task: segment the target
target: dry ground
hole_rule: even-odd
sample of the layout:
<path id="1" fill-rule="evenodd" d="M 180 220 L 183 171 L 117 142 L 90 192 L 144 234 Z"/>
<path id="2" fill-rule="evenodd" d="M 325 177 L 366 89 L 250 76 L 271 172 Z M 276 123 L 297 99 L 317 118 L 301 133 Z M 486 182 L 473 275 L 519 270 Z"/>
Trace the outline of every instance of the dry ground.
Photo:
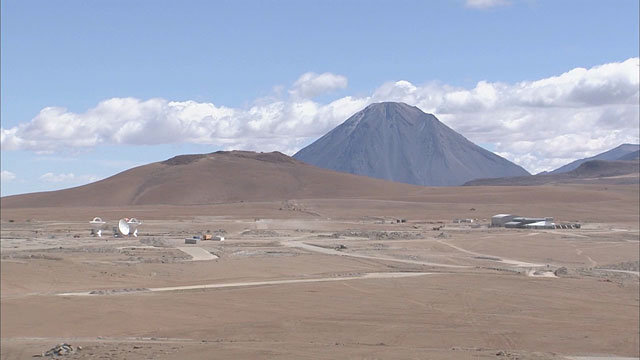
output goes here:
<path id="1" fill-rule="evenodd" d="M 338 358 L 445 359 L 564 359 L 569 356 L 639 357 L 639 235 L 637 186 L 553 186 L 522 189 L 472 188 L 437 189 L 422 198 L 323 200 L 305 199 L 288 201 L 227 203 L 212 206 L 34 209 L 2 209 L 1 274 L 1 355 L 3 359 L 27 359 L 63 342 L 84 347 L 67 358 L 129 359 L 232 358 L 334 359 Z M 492 214 L 504 212 L 535 216 L 553 216 L 560 221 L 581 221 L 581 230 L 512 230 L 452 224 L 454 218 L 477 218 L 474 224 L 485 225 Z M 98 215 L 114 224 L 120 217 L 133 216 L 144 221 L 139 229 L 140 237 L 113 238 L 107 229 L 103 238 L 89 236 L 88 220 Z M 184 245 L 184 238 L 208 231 L 215 233 L 224 229 L 225 242 L 203 241 L 196 245 Z M 196 261 L 177 247 L 199 247 L 218 257 L 212 260 Z M 150 291 L 178 286 L 195 286 L 192 290 Z M 563 267 L 568 271 L 554 278 L 553 271 Z"/>

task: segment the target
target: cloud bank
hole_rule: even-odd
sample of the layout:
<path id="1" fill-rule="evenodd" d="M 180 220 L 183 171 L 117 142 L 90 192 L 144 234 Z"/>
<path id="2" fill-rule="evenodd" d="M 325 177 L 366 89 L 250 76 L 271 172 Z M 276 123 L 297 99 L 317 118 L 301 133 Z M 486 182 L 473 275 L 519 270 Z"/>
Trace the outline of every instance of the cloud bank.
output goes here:
<path id="1" fill-rule="evenodd" d="M 312 100 L 319 95 L 347 87 L 347 79 L 342 75 L 306 73 L 293 83 L 285 97 L 257 99 L 251 107 L 235 108 L 194 101 L 171 101 L 159 98 L 144 100 L 133 98 L 114 98 L 105 100 L 83 113 L 75 113 L 61 107 L 45 107 L 31 120 L 7 129 L 0 128 L 2 150 L 29 150 L 39 152 L 53 152 L 67 148 L 83 148 L 107 144 L 148 145 L 178 143 L 210 144 L 221 148 L 267 151 L 277 150 L 290 154 L 327 132 L 370 103 L 384 101 L 401 101 L 418 107 L 435 115 L 446 124 L 476 143 L 495 145 L 496 152 L 534 172 L 556 168 L 574 159 L 592 155 L 624 143 L 638 143 L 639 91 L 639 58 L 587 68 L 577 68 L 553 77 L 516 83 L 479 81 L 474 88 L 466 89 L 435 82 L 419 85 L 403 80 L 383 84 L 367 96 L 346 96 L 324 104 Z"/>
<path id="2" fill-rule="evenodd" d="M 66 173 L 55 174 L 51 172 L 47 172 L 39 177 L 41 181 L 53 183 L 87 183 L 94 182 L 100 179 L 99 177 L 92 175 L 83 175 L 77 176 L 73 173 Z"/>
<path id="3" fill-rule="evenodd" d="M 4 182 L 6 182 L 14 180 L 16 177 L 16 175 L 10 171 L 2 170 L 0 173 L 0 180 Z"/>

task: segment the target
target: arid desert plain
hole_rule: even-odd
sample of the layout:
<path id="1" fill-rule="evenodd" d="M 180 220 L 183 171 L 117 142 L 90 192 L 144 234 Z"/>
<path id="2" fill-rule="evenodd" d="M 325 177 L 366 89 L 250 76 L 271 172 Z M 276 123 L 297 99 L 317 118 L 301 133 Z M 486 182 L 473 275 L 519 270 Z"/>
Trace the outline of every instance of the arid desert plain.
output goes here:
<path id="1" fill-rule="evenodd" d="M 226 202 L 215 205 L 171 206 L 2 208 L 1 277 L 1 358 L 23 359 L 44 353 L 61 342 L 82 348 L 64 358 L 131 359 L 568 359 L 633 358 L 639 357 L 639 224 L 638 185 L 600 185 L 595 184 L 524 187 L 471 187 L 429 188 L 410 196 L 307 199 Z M 581 229 L 530 230 L 487 227 L 493 215 L 501 213 L 554 217 L 557 222 L 580 223 Z M 142 220 L 138 237 L 113 237 L 111 227 L 127 216 Z M 91 236 L 89 222 L 96 215 L 109 223 L 102 237 Z M 224 235 L 224 241 L 203 240 L 196 244 L 185 244 L 185 239 L 204 234 Z M 454 223 L 453 219 L 474 219 L 470 222 Z"/>

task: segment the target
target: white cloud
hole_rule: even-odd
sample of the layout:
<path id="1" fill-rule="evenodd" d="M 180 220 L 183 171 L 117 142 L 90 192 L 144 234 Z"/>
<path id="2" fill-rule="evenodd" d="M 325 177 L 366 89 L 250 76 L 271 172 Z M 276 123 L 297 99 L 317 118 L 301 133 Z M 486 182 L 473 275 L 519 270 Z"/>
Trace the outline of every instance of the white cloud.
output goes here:
<path id="1" fill-rule="evenodd" d="M 48 182 L 67 182 L 72 181 L 75 179 L 75 175 L 73 173 L 63 174 L 55 174 L 51 172 L 48 172 L 40 176 L 40 180 Z"/>
<path id="2" fill-rule="evenodd" d="M 465 5 L 470 8 L 474 8 L 483 9 L 499 6 L 503 6 L 511 4 L 510 3 L 510 1 L 506 0 L 466 0 L 466 1 Z"/>
<path id="3" fill-rule="evenodd" d="M 174 143 L 210 144 L 227 149 L 239 149 L 269 151 L 277 150 L 290 154 L 333 128 L 370 103 L 382 101 L 402 101 L 434 114 L 446 124 L 476 143 L 495 144 L 496 151 L 533 172 L 552 169 L 570 161 L 610 149 L 622 143 L 637 143 L 639 135 L 639 58 L 632 58 L 625 61 L 596 66 L 589 69 L 577 68 L 559 75 L 537 80 L 512 83 L 481 81 L 470 89 L 435 83 L 416 85 L 404 80 L 383 84 L 370 95 L 342 97 L 326 104 L 311 100 L 312 95 L 346 86 L 346 78 L 331 74 L 304 74 L 288 91 L 289 96 L 259 99 L 248 108 L 231 108 L 202 102 L 156 99 L 115 98 L 106 100 L 83 113 L 74 113 L 59 107 L 46 107 L 30 121 L 8 129 L 0 129 L 2 150 L 21 149 L 42 152 L 54 152 L 61 149 L 91 147 L 102 144 L 148 145 Z"/>
<path id="4" fill-rule="evenodd" d="M 10 171 L 2 170 L 0 173 L 0 180 L 6 182 L 14 180 L 16 177 L 16 175 Z"/>
<path id="5" fill-rule="evenodd" d="M 51 172 L 48 172 L 40 176 L 40 180 L 45 182 L 56 183 L 79 184 L 94 182 L 100 179 L 100 178 L 94 175 L 83 175 L 77 176 L 73 173 L 66 173 L 55 174 Z"/>
<path id="6" fill-rule="evenodd" d="M 312 72 L 308 72 L 300 76 L 294 83 L 290 92 L 293 96 L 308 99 L 314 98 L 319 95 L 337 90 L 346 88 L 348 83 L 347 78 L 343 76 L 334 74 L 328 72 L 321 74 L 317 74 Z"/>

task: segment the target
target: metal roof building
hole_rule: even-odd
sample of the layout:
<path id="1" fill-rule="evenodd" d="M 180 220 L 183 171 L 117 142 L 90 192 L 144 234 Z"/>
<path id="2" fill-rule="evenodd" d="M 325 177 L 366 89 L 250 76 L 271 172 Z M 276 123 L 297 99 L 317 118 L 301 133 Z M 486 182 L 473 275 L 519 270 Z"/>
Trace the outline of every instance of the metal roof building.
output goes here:
<path id="1" fill-rule="evenodd" d="M 497 214 L 492 217 L 491 222 L 491 227 L 504 227 L 506 223 L 513 221 L 513 219 L 518 216 L 517 215 L 507 214 Z"/>
<path id="2" fill-rule="evenodd" d="M 521 217 L 516 215 L 508 214 L 497 214 L 492 217 L 491 222 L 491 227 L 521 228 L 542 229 L 551 229 L 555 228 L 555 224 L 553 222 L 553 217 L 542 217 L 538 218 L 530 217 Z"/>
<path id="3" fill-rule="evenodd" d="M 532 229 L 555 229 L 555 225 L 553 222 L 545 221 L 541 221 L 537 222 L 531 223 L 524 225 L 525 228 Z"/>

